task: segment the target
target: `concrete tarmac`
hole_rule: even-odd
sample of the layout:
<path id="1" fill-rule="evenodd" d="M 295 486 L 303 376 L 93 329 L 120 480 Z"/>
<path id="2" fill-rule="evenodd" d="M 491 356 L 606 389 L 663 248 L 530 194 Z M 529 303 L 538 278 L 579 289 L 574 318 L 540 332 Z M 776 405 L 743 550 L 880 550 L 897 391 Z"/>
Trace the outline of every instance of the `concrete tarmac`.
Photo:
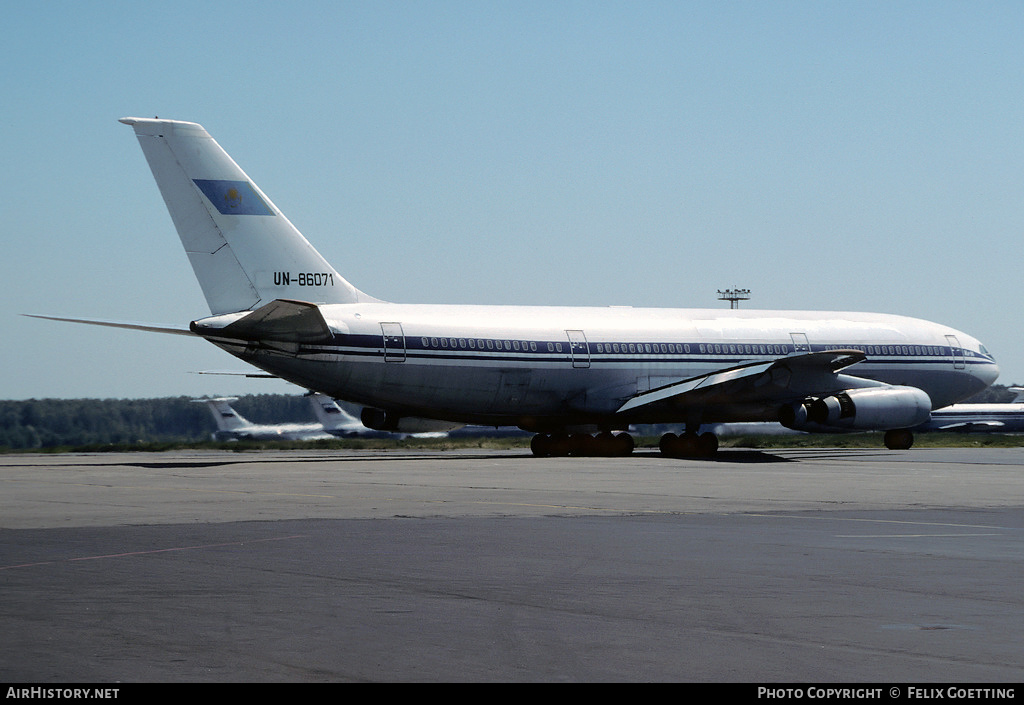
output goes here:
<path id="1" fill-rule="evenodd" d="M 23 683 L 462 681 L 655 681 L 793 683 L 1018 683 L 1024 681 L 1024 594 L 1024 449 L 786 450 L 764 452 L 723 449 L 715 460 L 672 460 L 642 450 L 630 458 L 533 458 L 523 451 L 200 452 L 0 456 L 0 681 Z"/>

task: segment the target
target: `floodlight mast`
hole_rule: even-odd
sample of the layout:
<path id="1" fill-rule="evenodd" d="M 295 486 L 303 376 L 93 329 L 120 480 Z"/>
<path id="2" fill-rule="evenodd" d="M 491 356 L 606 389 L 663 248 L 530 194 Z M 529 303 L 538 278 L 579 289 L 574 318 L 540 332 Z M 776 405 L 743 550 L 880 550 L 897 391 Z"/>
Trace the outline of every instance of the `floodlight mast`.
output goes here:
<path id="1" fill-rule="evenodd" d="M 750 289 L 728 289 L 724 291 L 718 289 L 719 300 L 726 300 L 730 302 L 730 309 L 739 309 L 739 301 L 750 299 Z"/>

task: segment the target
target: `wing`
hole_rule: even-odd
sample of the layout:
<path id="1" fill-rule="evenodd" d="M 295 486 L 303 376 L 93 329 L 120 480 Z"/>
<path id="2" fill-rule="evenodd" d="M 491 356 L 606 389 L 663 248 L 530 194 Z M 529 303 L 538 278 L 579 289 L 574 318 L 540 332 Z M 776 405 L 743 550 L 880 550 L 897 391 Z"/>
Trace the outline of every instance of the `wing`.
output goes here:
<path id="1" fill-rule="evenodd" d="M 863 351 L 851 349 L 840 349 L 829 351 L 806 353 L 732 367 L 673 383 L 635 395 L 624 403 L 617 412 L 623 414 L 666 411 L 694 406 L 705 408 L 717 407 L 754 408 L 781 404 L 815 394 L 823 394 L 853 387 L 884 386 L 877 382 L 838 374 L 838 372 L 867 358 Z"/>

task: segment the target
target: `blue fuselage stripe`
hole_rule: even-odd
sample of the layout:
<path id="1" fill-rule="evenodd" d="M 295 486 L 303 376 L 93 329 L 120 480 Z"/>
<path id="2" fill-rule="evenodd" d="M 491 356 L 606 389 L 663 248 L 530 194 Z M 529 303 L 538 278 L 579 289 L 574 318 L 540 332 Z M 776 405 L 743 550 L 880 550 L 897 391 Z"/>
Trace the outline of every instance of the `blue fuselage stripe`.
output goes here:
<path id="1" fill-rule="evenodd" d="M 511 341 L 490 339 L 491 349 L 487 349 L 487 342 L 474 338 L 474 347 L 470 349 L 467 338 L 446 338 L 447 346 L 428 344 L 424 346 L 421 337 L 406 336 L 404 345 L 385 345 L 382 335 L 335 335 L 331 345 L 301 345 L 300 353 L 356 356 L 361 357 L 381 357 L 385 351 L 408 360 L 432 361 L 561 363 L 571 361 L 586 361 L 591 364 L 686 363 L 727 364 L 759 359 L 770 360 L 800 352 L 820 352 L 841 349 L 883 349 L 887 351 L 870 353 L 864 363 L 907 364 L 991 364 L 993 360 L 970 350 L 931 345 L 811 345 L 799 351 L 790 343 L 725 344 L 717 343 L 672 343 L 673 352 L 663 352 L 660 347 L 668 343 L 580 343 L 573 349 L 569 341 L 515 341 L 519 349 L 514 349 Z M 744 346 L 750 352 L 729 349 Z M 617 344 L 620 351 L 607 351 Z M 888 352 L 889 348 L 899 348 L 899 352 Z M 638 352 L 623 352 L 632 348 Z"/>

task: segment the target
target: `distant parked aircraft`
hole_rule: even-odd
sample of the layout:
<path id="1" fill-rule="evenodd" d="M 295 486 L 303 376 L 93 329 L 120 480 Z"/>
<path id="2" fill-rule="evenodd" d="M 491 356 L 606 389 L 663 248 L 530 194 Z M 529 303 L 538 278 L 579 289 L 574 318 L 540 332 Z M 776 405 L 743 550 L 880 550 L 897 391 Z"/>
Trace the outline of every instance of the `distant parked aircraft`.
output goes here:
<path id="1" fill-rule="evenodd" d="M 274 439 L 301 440 L 327 439 L 334 437 L 389 437 L 395 434 L 371 430 L 354 417 L 345 411 L 332 399 L 324 395 L 315 393 L 308 395 L 312 409 L 319 422 L 306 424 L 255 424 L 246 419 L 231 406 L 230 402 L 235 401 L 238 397 L 225 397 L 193 400 L 207 404 L 217 424 L 217 430 L 213 436 L 218 440 L 237 440 L 241 439 L 260 440 Z"/>
<path id="2" fill-rule="evenodd" d="M 921 432 L 932 431 L 975 433 L 994 432 L 1024 432 L 1024 387 L 1011 387 L 1010 391 L 1015 392 L 1016 396 L 1010 403 L 980 403 L 956 404 L 933 411 L 929 421 L 913 430 Z"/>
<path id="3" fill-rule="evenodd" d="M 254 424 L 236 411 L 230 404 L 238 397 L 217 397 L 219 398 L 197 399 L 193 401 L 206 403 L 217 425 L 217 430 L 213 433 L 215 440 L 268 440 L 272 439 L 291 440 L 308 440 L 332 438 L 330 434 L 326 433 L 322 424 Z"/>

